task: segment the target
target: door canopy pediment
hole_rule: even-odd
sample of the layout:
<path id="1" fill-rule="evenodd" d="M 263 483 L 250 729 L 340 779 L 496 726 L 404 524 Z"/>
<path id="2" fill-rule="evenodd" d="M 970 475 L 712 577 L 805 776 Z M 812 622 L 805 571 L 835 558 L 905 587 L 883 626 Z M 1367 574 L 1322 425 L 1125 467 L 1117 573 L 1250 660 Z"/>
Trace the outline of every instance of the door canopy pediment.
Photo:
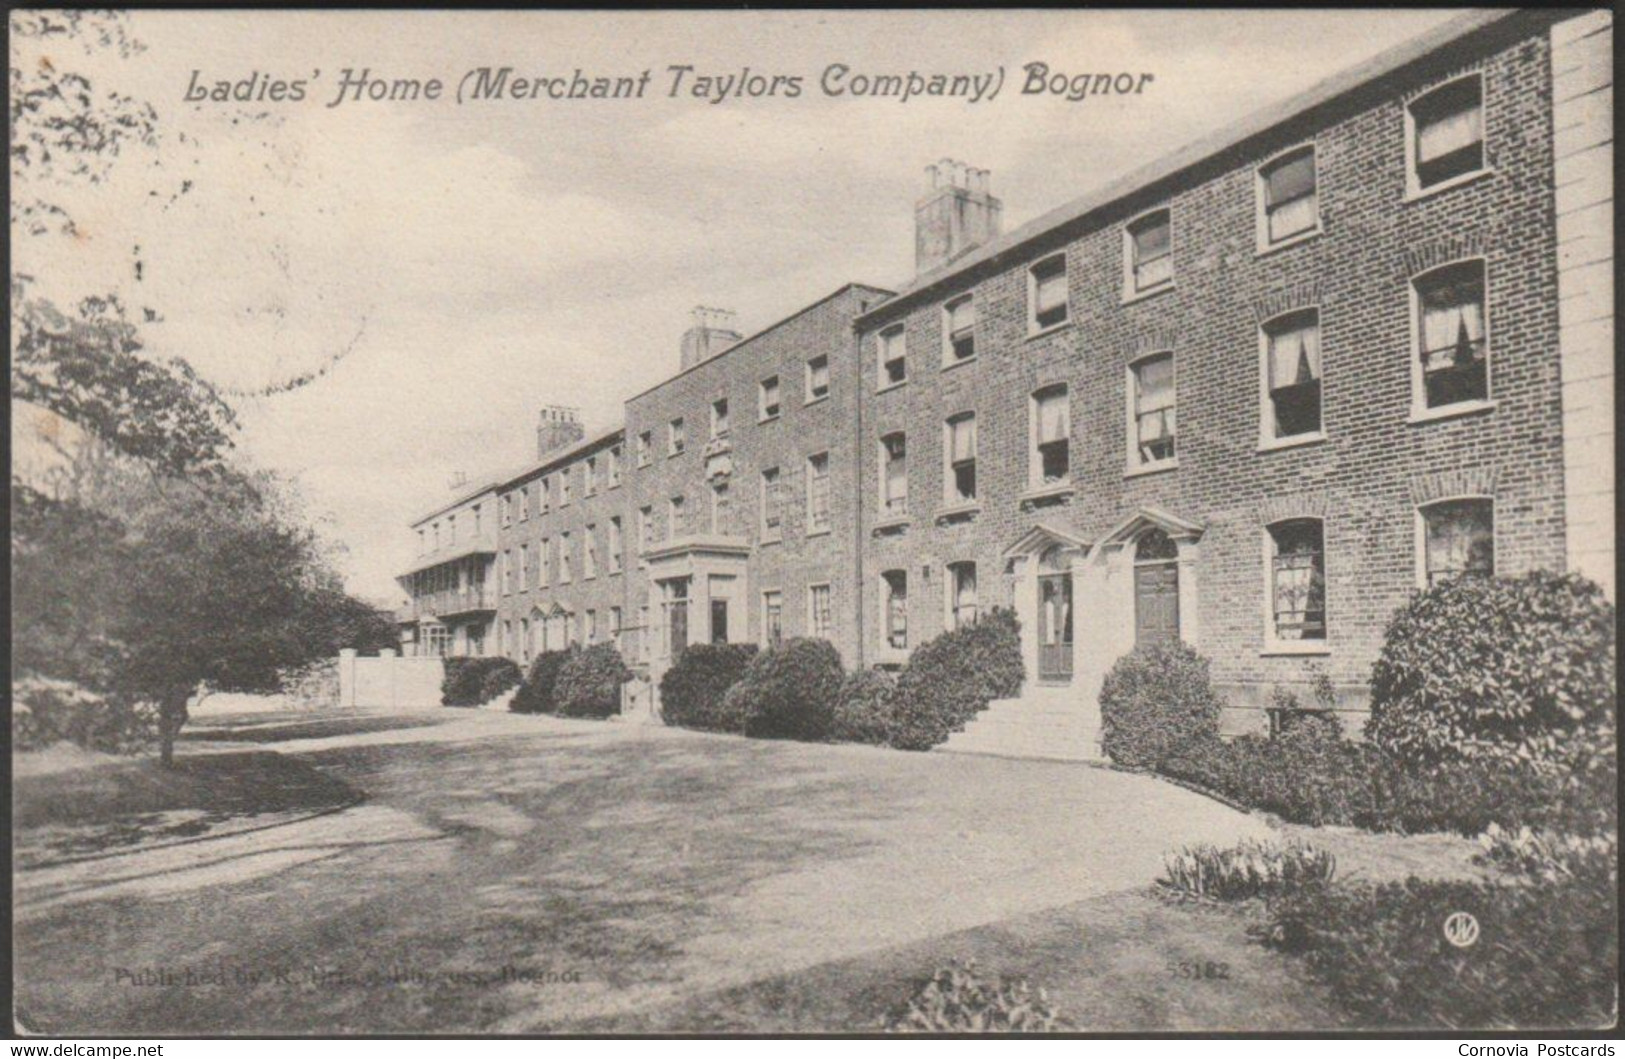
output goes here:
<path id="1" fill-rule="evenodd" d="M 1070 531 L 1053 525 L 1039 524 L 1026 532 L 1003 551 L 1002 557 L 1007 560 L 1038 557 L 1058 547 L 1068 554 L 1085 555 L 1091 547 L 1090 542 Z"/>
<path id="2" fill-rule="evenodd" d="M 1181 518 L 1156 507 L 1143 506 L 1101 538 L 1098 545 L 1101 549 L 1117 549 L 1133 542 L 1148 530 L 1154 529 L 1159 530 L 1177 543 L 1193 542 L 1200 539 L 1205 530 L 1204 525 Z"/>
<path id="3" fill-rule="evenodd" d="M 533 609 L 533 614 L 542 618 L 551 619 L 567 616 L 569 612 L 557 601 L 553 601 L 550 606 L 536 605 Z"/>

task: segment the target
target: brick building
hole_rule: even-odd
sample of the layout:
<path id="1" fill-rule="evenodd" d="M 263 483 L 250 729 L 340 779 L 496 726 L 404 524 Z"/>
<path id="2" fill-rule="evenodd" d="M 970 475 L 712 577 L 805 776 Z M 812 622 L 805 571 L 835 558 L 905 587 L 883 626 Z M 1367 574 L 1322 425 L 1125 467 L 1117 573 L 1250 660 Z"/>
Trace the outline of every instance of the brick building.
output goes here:
<path id="1" fill-rule="evenodd" d="M 621 448 L 618 485 L 532 525 L 528 541 L 603 532 L 616 517 L 627 560 L 598 586 L 521 587 L 495 610 L 504 651 L 525 655 L 524 615 L 617 611 L 626 651 L 653 680 L 682 643 L 814 634 L 832 639 L 850 665 L 897 664 L 919 643 L 993 605 L 1014 605 L 1022 622 L 1029 680 L 1023 700 L 994 705 L 983 732 L 1028 715 L 1052 719 L 1046 738 L 1092 740 L 1099 678 L 1136 641 L 1183 638 L 1208 656 L 1229 700 L 1231 730 L 1257 724 L 1270 689 L 1329 676 L 1343 708 L 1358 712 L 1386 620 L 1419 584 L 1462 573 L 1577 568 L 1613 588 L 1611 13 L 1475 12 L 1005 235 L 987 172 L 944 162 L 917 207 L 917 276 L 896 293 L 852 284 L 745 340 L 717 312 L 703 311 L 684 340 L 679 374 L 627 403 L 624 426 L 496 483 L 499 503 Z M 522 545 L 503 519 L 500 562 Z"/>

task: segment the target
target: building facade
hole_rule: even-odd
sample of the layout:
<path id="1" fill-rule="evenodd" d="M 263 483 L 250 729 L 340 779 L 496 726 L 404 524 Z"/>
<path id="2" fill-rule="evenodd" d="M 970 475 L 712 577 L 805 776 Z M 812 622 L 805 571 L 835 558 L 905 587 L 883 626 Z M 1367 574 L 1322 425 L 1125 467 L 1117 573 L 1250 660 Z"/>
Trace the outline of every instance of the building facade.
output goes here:
<path id="1" fill-rule="evenodd" d="M 944 162 L 916 209 L 917 277 L 897 293 L 853 284 L 746 340 L 713 313 L 695 320 L 676 377 L 627 402 L 624 427 L 559 456 L 573 467 L 621 447 L 619 485 L 600 492 L 529 538 L 585 540 L 617 519 L 625 559 L 602 585 L 513 600 L 558 616 L 619 607 L 613 628 L 637 632 L 629 653 L 652 682 L 684 643 L 825 636 L 851 665 L 898 665 L 917 644 L 994 606 L 1014 606 L 1022 626 L 1030 687 L 1092 712 L 1103 672 L 1138 642 L 1183 639 L 1211 658 L 1233 731 L 1259 724 L 1271 689 L 1330 678 L 1341 708 L 1359 712 L 1386 621 L 1416 588 L 1450 576 L 1577 568 L 1613 591 L 1611 13 L 1475 12 L 1007 235 L 986 172 Z M 564 464 L 497 482 L 497 503 L 565 470 Z M 524 658 L 530 641 L 514 642 L 503 595 L 503 652 Z M 515 547 L 503 522 L 500 563 Z"/>

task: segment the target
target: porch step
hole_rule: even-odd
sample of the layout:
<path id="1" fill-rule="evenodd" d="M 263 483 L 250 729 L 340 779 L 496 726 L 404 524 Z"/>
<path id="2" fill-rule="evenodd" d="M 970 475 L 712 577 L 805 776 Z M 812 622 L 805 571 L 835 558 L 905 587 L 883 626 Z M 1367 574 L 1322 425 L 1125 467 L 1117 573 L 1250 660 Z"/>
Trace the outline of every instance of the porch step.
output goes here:
<path id="1" fill-rule="evenodd" d="M 1021 698 L 997 700 L 936 750 L 952 753 L 970 753 L 1041 759 L 1087 761 L 1104 760 L 1099 747 L 1099 731 L 1096 712 L 1078 701 L 1073 688 L 1047 688 L 1040 685 L 1025 689 Z"/>

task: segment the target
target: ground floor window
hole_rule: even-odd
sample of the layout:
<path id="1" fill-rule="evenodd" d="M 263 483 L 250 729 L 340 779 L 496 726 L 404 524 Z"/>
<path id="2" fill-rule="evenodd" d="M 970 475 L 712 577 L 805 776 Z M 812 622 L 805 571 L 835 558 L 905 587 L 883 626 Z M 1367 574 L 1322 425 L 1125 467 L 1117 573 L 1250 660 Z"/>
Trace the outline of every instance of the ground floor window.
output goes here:
<path id="1" fill-rule="evenodd" d="M 948 587 L 950 595 L 950 626 L 956 630 L 974 622 L 978 615 L 977 578 L 976 564 L 972 562 L 956 562 L 948 566 Z"/>
<path id="2" fill-rule="evenodd" d="M 675 658 L 689 643 L 688 623 L 689 579 L 681 578 L 662 583 L 664 597 L 662 603 L 665 633 L 665 648 L 668 656 Z"/>
<path id="3" fill-rule="evenodd" d="M 811 636 L 828 639 L 832 632 L 832 613 L 831 586 L 827 584 L 809 586 L 808 619 L 808 629 Z"/>
<path id="4" fill-rule="evenodd" d="M 1426 583 L 1430 585 L 1459 576 L 1493 576 L 1494 570 L 1493 503 L 1488 497 L 1442 501 L 1423 508 L 1421 513 L 1424 526 L 1424 571 Z"/>
<path id="5" fill-rule="evenodd" d="M 763 616 L 762 633 L 764 642 L 770 646 L 779 643 L 783 638 L 782 615 L 782 592 L 775 590 L 763 592 Z"/>
<path id="6" fill-rule="evenodd" d="M 1269 527 L 1271 558 L 1272 629 L 1274 638 L 1281 641 L 1322 640 L 1326 637 L 1325 582 L 1323 525 L 1319 519 L 1293 519 Z"/>
<path id="7" fill-rule="evenodd" d="M 444 657 L 449 653 L 451 638 L 450 630 L 441 625 L 428 625 L 424 629 L 425 655 L 432 657 Z"/>
<path id="8" fill-rule="evenodd" d="M 882 573 L 883 595 L 884 634 L 887 646 L 896 650 L 906 650 L 908 646 L 908 595 L 907 572 L 902 570 L 892 570 Z"/>

